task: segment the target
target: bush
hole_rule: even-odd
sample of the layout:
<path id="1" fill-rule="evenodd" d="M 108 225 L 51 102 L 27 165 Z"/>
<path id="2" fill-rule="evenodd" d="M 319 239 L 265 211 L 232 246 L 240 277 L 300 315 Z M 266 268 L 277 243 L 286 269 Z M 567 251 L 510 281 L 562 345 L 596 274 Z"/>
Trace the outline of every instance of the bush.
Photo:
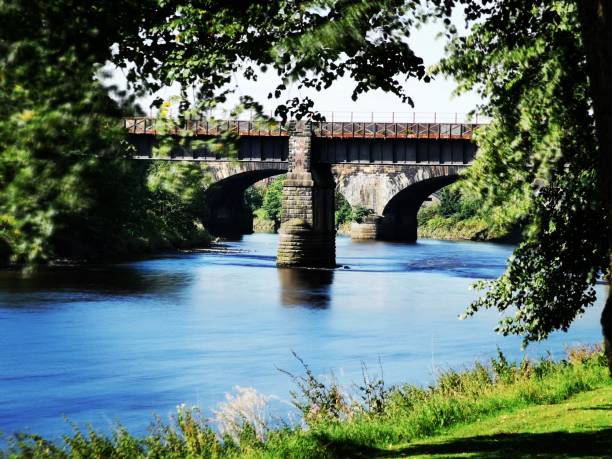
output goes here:
<path id="1" fill-rule="evenodd" d="M 265 211 L 268 218 L 274 221 L 277 225 L 280 224 L 282 208 L 282 201 L 283 185 L 285 176 L 281 176 L 273 181 L 268 188 L 263 200 L 263 205 L 262 207 Z"/>
<path id="2" fill-rule="evenodd" d="M 340 227 L 343 224 L 352 220 L 352 208 L 351 206 L 341 193 L 336 192 L 335 197 L 335 222 L 336 228 Z"/>
<path id="3" fill-rule="evenodd" d="M 483 206 L 482 198 L 468 194 L 464 194 L 460 189 L 451 186 L 443 189 L 438 195 L 440 202 L 422 206 L 417 215 L 419 237 L 442 239 L 495 240 L 501 239 L 509 235 L 512 228 L 503 228 L 492 223 L 494 219 Z"/>
<path id="4" fill-rule="evenodd" d="M 352 213 L 352 220 L 358 223 L 362 223 L 365 218 L 365 217 L 375 214 L 373 210 L 364 206 L 360 204 L 359 204 L 353 208 Z"/>
<path id="5" fill-rule="evenodd" d="M 251 186 L 246 189 L 244 194 L 245 202 L 248 208 L 253 212 L 262 207 L 264 198 L 264 193 L 261 187 L 255 186 Z"/>
<path id="6" fill-rule="evenodd" d="M 307 364 L 293 351 L 293 354 L 300 363 L 305 371 L 305 375 L 295 375 L 285 370 L 280 370 L 291 378 L 298 389 L 291 392 L 292 400 L 293 405 L 301 412 L 305 421 L 309 423 L 314 423 L 322 421 L 336 421 L 346 418 L 350 411 L 350 405 L 346 396 L 336 381 L 332 379 L 331 383 L 324 383 L 316 377 Z"/>
<path id="7" fill-rule="evenodd" d="M 439 204 L 438 208 L 439 214 L 445 217 L 449 217 L 460 212 L 461 208 L 461 193 L 457 190 L 453 188 L 449 187 L 444 187 L 438 195 L 439 199 Z"/>

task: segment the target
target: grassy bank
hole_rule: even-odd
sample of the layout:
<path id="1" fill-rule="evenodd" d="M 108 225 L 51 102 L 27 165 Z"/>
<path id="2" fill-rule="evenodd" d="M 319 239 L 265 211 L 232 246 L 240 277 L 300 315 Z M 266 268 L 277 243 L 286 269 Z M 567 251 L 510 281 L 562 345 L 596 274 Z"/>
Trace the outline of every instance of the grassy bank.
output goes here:
<path id="1" fill-rule="evenodd" d="M 466 219 L 462 219 L 454 217 L 445 217 L 436 215 L 431 218 L 423 218 L 419 220 L 418 233 L 419 238 L 441 239 L 452 240 L 491 240 L 498 239 L 489 233 L 487 224 L 483 219 L 476 217 Z"/>
<path id="2" fill-rule="evenodd" d="M 488 220 L 480 216 L 474 216 L 467 218 L 463 218 L 460 216 L 453 216 L 447 217 L 440 215 L 426 215 L 430 212 L 435 213 L 436 209 L 434 204 L 431 210 L 426 210 L 423 215 L 419 213 L 418 238 L 452 240 L 493 241 L 509 241 L 518 238 L 512 232 L 495 228 Z"/>
<path id="3" fill-rule="evenodd" d="M 531 457 L 548 458 L 571 457 L 610 457 L 612 450 L 612 386 L 611 385 L 576 395 L 561 403 L 539 405 L 501 414 L 469 424 L 458 426 L 439 436 L 392 448 L 389 455 L 399 457 L 438 458 L 443 457 L 477 457 L 500 458 Z"/>
<path id="4" fill-rule="evenodd" d="M 267 215 L 264 209 L 258 208 L 253 211 L 253 228 L 254 232 L 267 233 L 276 233 L 276 223 L 271 219 Z"/>
<path id="5" fill-rule="evenodd" d="M 447 187 L 437 194 L 437 202 L 429 203 L 422 206 L 417 215 L 418 223 L 418 238 L 425 238 L 455 240 L 476 240 L 487 241 L 504 240 L 511 237 L 512 228 L 499 226 L 484 207 L 481 198 L 462 195 L 460 190 L 453 187 Z"/>
<path id="6" fill-rule="evenodd" d="M 463 372 L 445 371 L 439 375 L 435 384 L 429 387 L 406 385 L 386 388 L 382 380 L 365 376 L 356 394 L 348 395 L 335 383 L 321 383 L 306 366 L 304 376 L 293 376 L 297 387 L 293 403 L 303 413 L 304 425 L 272 428 L 264 413 L 265 398 L 246 389 L 223 405 L 216 414 L 216 422 L 223 434 L 221 438 L 196 411 L 180 407 L 175 426 L 157 424 L 146 438 L 135 438 L 122 428 L 110 438 L 91 431 L 65 437 L 62 445 L 53 444 L 35 436 L 20 436 L 0 457 L 21 458 L 29 457 L 156 458 L 213 457 L 319 458 L 422 455 L 489 456 L 508 454 L 513 444 L 522 445 L 518 451 L 531 452 L 522 442 L 538 443 L 535 452 L 544 450 L 543 444 L 551 444 L 557 454 L 565 452 L 562 445 L 575 448 L 572 439 L 590 441 L 583 448 L 592 448 L 592 456 L 597 457 L 602 448 L 602 441 L 609 435 L 612 382 L 607 373 L 601 349 L 573 349 L 564 361 L 545 360 L 510 363 L 501 355 L 486 364 L 478 364 Z"/>

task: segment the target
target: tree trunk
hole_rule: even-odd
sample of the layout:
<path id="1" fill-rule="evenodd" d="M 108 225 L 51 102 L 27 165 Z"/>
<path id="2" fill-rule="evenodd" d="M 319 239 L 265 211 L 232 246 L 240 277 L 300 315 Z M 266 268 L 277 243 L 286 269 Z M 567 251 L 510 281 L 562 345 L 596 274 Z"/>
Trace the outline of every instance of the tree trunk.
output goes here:
<path id="1" fill-rule="evenodd" d="M 591 94 L 596 124 L 596 132 L 600 156 L 599 171 L 600 187 L 606 204 L 609 228 L 612 228 L 612 0 L 576 0 L 580 17 L 582 34 L 587 57 Z M 608 281 L 608 294 L 601 320 L 604 338 L 604 345 L 611 377 L 612 374 L 612 253 L 610 259 L 610 277 Z M 609 248 L 612 248 L 612 231 L 608 230 L 608 236 Z"/>

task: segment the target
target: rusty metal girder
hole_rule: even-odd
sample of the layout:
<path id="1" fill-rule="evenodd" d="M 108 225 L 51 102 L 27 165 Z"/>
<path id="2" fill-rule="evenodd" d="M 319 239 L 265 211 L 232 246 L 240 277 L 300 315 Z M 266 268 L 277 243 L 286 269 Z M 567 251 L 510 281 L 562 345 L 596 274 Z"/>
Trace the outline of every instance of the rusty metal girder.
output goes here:
<path id="1" fill-rule="evenodd" d="M 393 139 L 412 138 L 435 139 L 458 139 L 471 140 L 474 131 L 480 124 L 454 123 L 349 122 L 314 122 L 309 125 L 313 136 L 323 138 L 384 138 Z M 158 120 L 154 118 L 139 117 L 123 118 L 123 126 L 130 134 L 151 135 L 158 135 L 162 134 L 191 137 L 208 137 L 217 136 L 230 131 L 240 136 L 269 137 L 285 137 L 290 135 L 288 126 L 279 121 L 269 122 L 261 122 L 238 120 L 184 120 L 181 126 L 173 126 L 169 128 L 158 125 Z"/>

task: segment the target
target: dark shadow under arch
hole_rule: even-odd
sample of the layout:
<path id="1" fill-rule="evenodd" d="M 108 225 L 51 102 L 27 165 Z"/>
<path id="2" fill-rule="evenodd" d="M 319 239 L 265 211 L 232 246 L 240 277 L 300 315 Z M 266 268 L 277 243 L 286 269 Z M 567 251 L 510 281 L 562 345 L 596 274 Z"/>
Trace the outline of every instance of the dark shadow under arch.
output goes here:
<path id="1" fill-rule="evenodd" d="M 206 206 L 206 213 L 203 218 L 203 223 L 210 233 L 216 236 L 233 237 L 253 233 L 253 217 L 250 209 L 246 206 L 244 195 L 246 189 L 262 179 L 286 173 L 284 169 L 262 169 L 239 173 L 220 180 L 209 187 L 205 193 Z"/>

